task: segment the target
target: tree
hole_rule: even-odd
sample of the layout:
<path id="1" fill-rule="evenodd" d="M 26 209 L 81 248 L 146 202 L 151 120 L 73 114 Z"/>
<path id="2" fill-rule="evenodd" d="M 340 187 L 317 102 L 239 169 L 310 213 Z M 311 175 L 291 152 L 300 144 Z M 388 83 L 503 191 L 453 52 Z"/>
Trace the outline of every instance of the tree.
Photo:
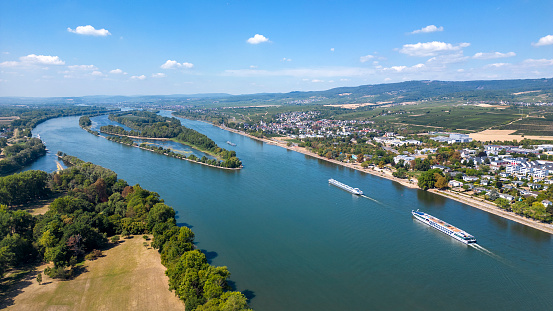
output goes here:
<path id="1" fill-rule="evenodd" d="M 439 176 L 436 181 L 435 185 L 434 186 L 439 189 L 444 189 L 448 187 L 448 182 L 445 176 Z"/>
<path id="2" fill-rule="evenodd" d="M 39 284 L 40 286 L 42 282 L 42 274 L 40 271 L 37 275 L 36 279 Z"/>

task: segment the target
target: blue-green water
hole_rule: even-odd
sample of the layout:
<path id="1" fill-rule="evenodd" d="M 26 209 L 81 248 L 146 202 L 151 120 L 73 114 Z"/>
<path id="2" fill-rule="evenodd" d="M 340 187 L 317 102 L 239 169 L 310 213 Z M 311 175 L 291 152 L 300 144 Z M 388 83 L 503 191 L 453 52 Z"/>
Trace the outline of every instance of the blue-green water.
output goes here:
<path id="1" fill-rule="evenodd" d="M 182 120 L 183 124 L 206 134 L 224 148 L 235 150 L 245 165 L 241 171 L 220 170 L 160 155 L 112 142 L 94 136 L 79 128 L 77 116 L 50 120 L 39 125 L 32 133 L 41 135 L 51 153 L 32 164 L 31 169 L 56 170 L 55 153 L 59 150 L 113 170 L 130 184 L 140 183 L 144 188 L 158 192 L 178 213 L 180 223 L 191 227 L 196 234 L 197 247 L 207 253 L 213 264 L 229 266 L 235 287 L 251 297 L 251 306 L 258 310 L 371 310 L 394 309 L 427 310 L 553 310 L 553 236 L 430 193 L 406 188 L 396 183 L 339 166 L 241 136 L 201 122 Z M 410 213 L 412 209 L 420 209 L 455 225 L 476 236 L 479 242 L 487 251 L 474 249 L 414 220 Z M 362 189 L 373 200 L 355 196 L 328 184 L 329 177 Z M 227 145 L 226 141 L 237 143 L 235 147 Z"/>

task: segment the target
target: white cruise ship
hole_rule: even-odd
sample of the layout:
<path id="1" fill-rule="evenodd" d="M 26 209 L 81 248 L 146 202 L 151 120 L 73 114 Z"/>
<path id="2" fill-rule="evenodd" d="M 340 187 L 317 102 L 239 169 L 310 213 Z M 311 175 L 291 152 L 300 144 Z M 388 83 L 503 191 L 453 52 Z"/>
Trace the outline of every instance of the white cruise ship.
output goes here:
<path id="1" fill-rule="evenodd" d="M 352 187 L 337 181 L 333 179 L 329 179 L 329 183 L 342 189 L 354 194 L 359 195 L 363 195 L 363 191 L 362 191 L 358 188 L 354 188 Z"/>
<path id="2" fill-rule="evenodd" d="M 440 231 L 466 244 L 471 244 L 477 242 L 475 237 L 464 231 L 441 220 L 433 216 L 423 212 L 418 211 L 412 211 L 413 216 L 418 220 L 423 223 Z"/>

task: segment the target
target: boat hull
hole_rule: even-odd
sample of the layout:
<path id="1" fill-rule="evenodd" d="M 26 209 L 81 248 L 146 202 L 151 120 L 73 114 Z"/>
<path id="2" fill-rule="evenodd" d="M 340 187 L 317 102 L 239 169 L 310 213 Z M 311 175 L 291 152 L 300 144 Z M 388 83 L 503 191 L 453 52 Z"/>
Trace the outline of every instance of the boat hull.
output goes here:
<path id="1" fill-rule="evenodd" d="M 416 211 L 412 211 L 412 215 L 416 218 L 415 219 L 443 233 L 448 235 L 453 238 L 465 244 L 472 244 L 476 243 L 476 239 L 471 235 L 462 230 L 448 224 L 430 215 L 422 212 Z"/>
<path id="2" fill-rule="evenodd" d="M 363 191 L 357 188 L 354 188 L 352 187 L 337 181 L 333 179 L 329 179 L 329 183 L 344 190 L 356 195 L 363 195 Z"/>

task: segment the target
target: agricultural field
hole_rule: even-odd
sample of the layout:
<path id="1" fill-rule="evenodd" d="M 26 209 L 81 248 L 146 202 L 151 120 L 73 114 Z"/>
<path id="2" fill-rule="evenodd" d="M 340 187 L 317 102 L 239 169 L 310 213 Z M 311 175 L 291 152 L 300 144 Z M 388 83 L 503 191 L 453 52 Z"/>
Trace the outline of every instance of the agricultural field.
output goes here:
<path id="1" fill-rule="evenodd" d="M 553 136 L 553 119 L 545 118 L 530 117 L 519 120 L 511 124 L 500 127 L 500 129 L 505 130 L 515 130 L 514 134 L 522 135 L 535 136 Z"/>

